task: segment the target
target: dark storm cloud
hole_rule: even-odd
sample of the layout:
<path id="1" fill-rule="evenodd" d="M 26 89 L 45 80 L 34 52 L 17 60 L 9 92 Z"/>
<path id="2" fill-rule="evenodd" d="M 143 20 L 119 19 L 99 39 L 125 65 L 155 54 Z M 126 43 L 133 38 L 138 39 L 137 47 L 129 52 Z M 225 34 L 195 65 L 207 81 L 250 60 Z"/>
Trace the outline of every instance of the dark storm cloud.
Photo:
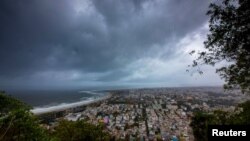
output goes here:
<path id="1" fill-rule="evenodd" d="M 90 1 L 70 0 L 0 0 L 0 63 L 1 67 L 0 72 L 1 84 L 4 84 L 3 80 L 12 79 L 25 79 L 38 73 L 50 71 L 59 72 L 75 71 L 83 73 L 108 73 L 95 80 L 115 80 L 130 74 L 128 72 L 121 69 L 135 60 L 148 56 L 154 56 L 154 45 L 162 46 L 168 42 L 182 38 L 188 33 L 203 25 L 207 19 L 205 15 L 209 1 L 203 0 L 111 0 L 96 0 Z"/>

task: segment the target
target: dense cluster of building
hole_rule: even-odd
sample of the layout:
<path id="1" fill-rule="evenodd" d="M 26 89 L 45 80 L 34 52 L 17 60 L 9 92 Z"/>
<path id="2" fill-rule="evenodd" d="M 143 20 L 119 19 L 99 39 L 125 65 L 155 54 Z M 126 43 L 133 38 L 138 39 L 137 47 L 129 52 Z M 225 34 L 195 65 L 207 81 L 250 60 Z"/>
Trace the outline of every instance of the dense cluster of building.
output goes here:
<path id="1" fill-rule="evenodd" d="M 193 140 L 192 130 L 190 126 L 191 118 L 194 111 L 201 110 L 205 110 L 207 111 L 217 109 L 230 110 L 234 110 L 235 105 L 243 100 L 246 100 L 245 96 L 237 92 L 233 92 L 225 94 L 221 89 L 217 88 L 210 89 L 202 88 L 157 88 L 153 89 L 137 89 L 113 91 L 111 97 L 99 103 L 100 104 L 86 106 L 83 111 L 69 112 L 62 117 L 66 119 L 74 121 L 79 120 L 85 120 L 93 124 L 99 124 L 101 123 L 105 125 L 105 129 L 116 139 L 132 140 L 167 140 L 165 141 L 171 140 L 175 141 L 180 140 L 189 141 Z"/>

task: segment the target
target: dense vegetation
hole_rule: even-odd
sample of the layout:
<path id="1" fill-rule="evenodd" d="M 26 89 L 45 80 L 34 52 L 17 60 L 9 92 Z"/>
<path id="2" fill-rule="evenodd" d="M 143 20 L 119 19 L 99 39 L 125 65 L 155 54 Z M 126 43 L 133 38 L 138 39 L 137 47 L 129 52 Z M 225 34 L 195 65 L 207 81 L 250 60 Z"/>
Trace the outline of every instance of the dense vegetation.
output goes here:
<path id="1" fill-rule="evenodd" d="M 5 95 L 4 92 L 0 92 L 0 114 L 5 114 L 9 112 L 18 109 L 16 108 L 21 109 L 29 110 L 30 108 L 29 106 L 22 102 L 14 98 L 13 98 L 10 96 Z"/>
<path id="2" fill-rule="evenodd" d="M 226 83 L 225 88 L 231 89 L 232 88 L 239 87 L 243 92 L 250 93 L 250 30 L 250 0 L 224 0 L 222 1 L 217 1 L 214 3 L 210 4 L 209 10 L 206 14 L 210 16 L 209 25 L 209 29 L 210 33 L 208 34 L 207 39 L 204 43 L 206 51 L 199 52 L 199 57 L 193 61 L 193 67 L 195 67 L 203 64 L 214 65 L 222 61 L 228 62 L 228 65 L 217 69 L 217 71 L 221 77 L 225 79 Z M 196 51 L 192 51 L 191 54 L 195 52 Z"/>
<path id="3" fill-rule="evenodd" d="M 29 111 L 30 107 L 16 99 L 13 98 L 2 93 L 0 93 L 0 140 L 3 141 L 86 141 L 84 140 L 93 141 L 104 141 L 110 139 L 110 135 L 103 131 L 103 126 L 101 125 L 96 126 L 88 123 L 84 121 L 75 121 L 77 122 L 63 120 L 59 122 L 58 126 L 52 131 L 50 131 L 42 127 L 37 117 L 36 117 Z"/>
<path id="4" fill-rule="evenodd" d="M 0 93 L 0 140 L 7 141 L 17 140 L 20 141 L 40 141 L 47 140 L 47 135 L 46 137 L 45 131 L 39 125 L 38 119 L 29 112 L 30 107 L 27 105 L 23 103 L 18 100 L 4 94 Z"/>
<path id="5" fill-rule="evenodd" d="M 190 124 L 193 129 L 193 133 L 196 140 L 199 141 L 206 141 L 208 140 L 207 135 L 208 125 L 250 125 L 250 101 L 246 101 L 246 102 L 239 105 L 238 106 L 235 110 L 234 112 L 229 112 L 218 110 L 214 111 L 210 113 L 200 111 L 195 113 L 194 114 L 191 124 Z"/>
<path id="6" fill-rule="evenodd" d="M 198 58 L 193 61 L 193 67 L 198 67 L 203 64 L 214 65 L 222 61 L 228 62 L 228 65 L 217 69 L 217 71 L 221 77 L 225 79 L 226 83 L 224 86 L 226 89 L 239 88 L 244 92 L 250 94 L 250 26 L 250 0 L 224 0 L 222 1 L 210 4 L 209 10 L 206 14 L 210 16 L 209 25 L 209 29 L 210 33 L 208 34 L 207 39 L 204 43 L 206 51 L 199 52 Z M 192 120 L 191 126 L 192 126 L 194 135 L 196 140 L 203 141 L 208 141 L 207 135 L 208 125 L 227 125 L 231 124 L 244 125 L 250 125 L 250 100 L 238 106 L 236 111 L 231 113 L 223 111 L 218 110 L 211 113 L 201 112 L 196 112 Z M 195 52 L 196 51 L 192 51 L 191 54 Z M 197 70 L 201 73 L 203 71 Z"/>
<path id="7" fill-rule="evenodd" d="M 61 121 L 60 121 L 58 126 L 55 129 L 55 134 L 54 132 L 55 137 L 61 141 L 109 141 L 110 137 L 108 133 L 103 132 L 103 128 L 104 126 L 100 124 L 101 125 L 96 126 L 89 123 L 84 122 L 86 121 L 80 120 L 75 122 L 71 121 L 63 120 Z"/>

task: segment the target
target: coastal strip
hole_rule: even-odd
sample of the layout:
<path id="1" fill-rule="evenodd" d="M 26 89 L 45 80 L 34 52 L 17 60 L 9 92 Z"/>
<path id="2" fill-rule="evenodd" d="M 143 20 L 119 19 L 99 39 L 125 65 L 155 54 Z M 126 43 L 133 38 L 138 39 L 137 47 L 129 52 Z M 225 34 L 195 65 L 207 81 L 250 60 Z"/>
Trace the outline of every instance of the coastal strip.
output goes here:
<path id="1" fill-rule="evenodd" d="M 44 107 L 40 107 L 32 109 L 31 112 L 35 115 L 40 115 L 50 113 L 63 111 L 70 110 L 80 107 L 85 106 L 96 103 L 109 99 L 112 95 L 111 93 L 107 94 L 106 96 L 88 100 L 75 102 L 71 103 L 56 105 L 57 106 Z"/>

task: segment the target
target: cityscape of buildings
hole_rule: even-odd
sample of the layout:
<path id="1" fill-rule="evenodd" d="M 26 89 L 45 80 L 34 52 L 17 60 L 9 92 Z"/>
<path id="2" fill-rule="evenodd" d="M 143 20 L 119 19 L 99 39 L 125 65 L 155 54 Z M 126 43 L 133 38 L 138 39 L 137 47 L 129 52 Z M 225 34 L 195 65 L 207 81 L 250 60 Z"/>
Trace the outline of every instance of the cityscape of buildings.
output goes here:
<path id="1" fill-rule="evenodd" d="M 242 102 L 250 98 L 237 92 L 229 92 L 225 93 L 221 88 L 214 87 L 216 88 L 165 88 L 143 89 L 118 90 L 114 91 L 110 91 L 110 95 L 109 98 L 88 105 L 42 115 L 40 116 L 47 122 L 46 127 L 52 130 L 56 125 L 58 120 L 63 119 L 74 121 L 79 120 L 85 120 L 90 123 L 97 125 L 100 124 L 104 124 L 106 131 L 112 135 L 115 140 L 125 140 L 134 141 L 138 140 L 142 141 L 153 140 L 160 140 L 167 141 L 171 140 L 176 141 L 181 140 L 186 141 L 190 141 L 194 140 L 192 129 L 190 126 L 191 119 L 193 112 L 201 110 L 206 111 L 210 111 L 218 109 L 229 111 L 233 111 L 238 103 Z"/>

